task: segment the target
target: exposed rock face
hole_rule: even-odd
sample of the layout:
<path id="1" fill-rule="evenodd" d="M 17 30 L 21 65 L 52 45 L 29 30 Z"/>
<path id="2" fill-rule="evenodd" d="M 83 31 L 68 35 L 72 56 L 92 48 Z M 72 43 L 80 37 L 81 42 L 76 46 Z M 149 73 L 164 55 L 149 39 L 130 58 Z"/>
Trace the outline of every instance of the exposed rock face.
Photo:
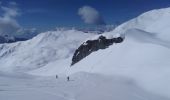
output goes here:
<path id="1" fill-rule="evenodd" d="M 114 43 L 119 43 L 123 42 L 123 38 L 121 37 L 114 38 L 110 39 L 105 39 L 107 38 L 101 35 L 97 40 L 89 40 L 85 42 L 81 45 L 80 46 L 75 52 L 73 56 L 71 65 L 73 65 L 81 60 L 85 57 L 92 53 L 92 52 L 96 51 L 100 49 L 104 49 L 108 47 Z"/>

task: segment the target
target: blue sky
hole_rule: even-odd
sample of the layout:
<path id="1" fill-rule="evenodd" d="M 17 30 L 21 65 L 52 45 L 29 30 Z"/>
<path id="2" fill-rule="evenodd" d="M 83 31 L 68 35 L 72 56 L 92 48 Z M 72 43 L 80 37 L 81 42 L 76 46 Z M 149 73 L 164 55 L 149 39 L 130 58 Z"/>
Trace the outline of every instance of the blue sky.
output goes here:
<path id="1" fill-rule="evenodd" d="M 100 14 L 104 20 L 106 24 L 108 24 L 121 23 L 126 21 L 139 15 L 140 14 L 149 10 L 161 8 L 170 7 L 170 0 L 0 0 L 1 1 L 1 5 L 6 5 L 10 2 L 16 2 L 18 10 L 21 14 L 15 18 L 18 24 L 23 27 L 28 28 L 36 28 L 44 30 L 49 29 L 51 29 L 59 26 L 60 27 L 66 26 L 68 27 L 77 26 L 75 27 L 82 26 L 87 26 L 88 24 L 84 22 L 78 14 L 78 9 L 84 6 L 89 6 L 97 10 Z"/>

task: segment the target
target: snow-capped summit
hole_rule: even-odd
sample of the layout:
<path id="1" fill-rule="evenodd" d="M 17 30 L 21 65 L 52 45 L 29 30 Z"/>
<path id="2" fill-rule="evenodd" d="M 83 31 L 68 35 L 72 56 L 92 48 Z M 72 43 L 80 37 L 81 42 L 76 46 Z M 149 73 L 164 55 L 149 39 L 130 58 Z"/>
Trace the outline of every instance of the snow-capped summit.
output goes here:
<path id="1" fill-rule="evenodd" d="M 150 11 L 147 12 L 142 14 L 136 18 L 133 19 L 117 27 L 113 32 L 115 33 L 119 33 L 123 34 L 126 33 L 127 30 L 132 29 L 138 29 L 143 30 L 147 32 L 153 33 L 159 37 L 161 39 L 166 41 L 170 41 L 170 27 L 169 29 L 170 23 L 170 19 L 169 21 L 170 15 L 170 8 L 164 8 L 162 9 L 158 9 Z"/>

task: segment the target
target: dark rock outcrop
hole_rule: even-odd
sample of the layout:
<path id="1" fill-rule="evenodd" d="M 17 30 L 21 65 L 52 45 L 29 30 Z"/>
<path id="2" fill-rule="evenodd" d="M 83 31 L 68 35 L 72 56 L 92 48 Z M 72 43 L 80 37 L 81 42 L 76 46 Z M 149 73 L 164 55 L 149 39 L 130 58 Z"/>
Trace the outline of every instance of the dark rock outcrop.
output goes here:
<path id="1" fill-rule="evenodd" d="M 73 65 L 81 60 L 85 57 L 92 53 L 92 52 L 96 51 L 100 49 L 104 49 L 107 48 L 114 43 L 119 43 L 123 42 L 123 38 L 121 37 L 114 38 L 110 39 L 108 39 L 105 37 L 101 35 L 97 40 L 89 40 L 85 42 L 81 45 L 80 46 L 75 52 L 73 56 L 71 65 Z"/>

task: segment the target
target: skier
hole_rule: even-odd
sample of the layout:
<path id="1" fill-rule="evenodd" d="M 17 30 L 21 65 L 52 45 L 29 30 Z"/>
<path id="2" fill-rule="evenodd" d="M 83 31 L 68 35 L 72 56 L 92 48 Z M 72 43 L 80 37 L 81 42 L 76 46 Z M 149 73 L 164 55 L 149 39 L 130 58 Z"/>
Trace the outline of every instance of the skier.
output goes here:
<path id="1" fill-rule="evenodd" d="M 67 77 L 67 81 L 70 81 L 70 77 L 68 75 Z"/>
<path id="2" fill-rule="evenodd" d="M 56 80 L 58 77 L 58 75 L 56 75 Z"/>

